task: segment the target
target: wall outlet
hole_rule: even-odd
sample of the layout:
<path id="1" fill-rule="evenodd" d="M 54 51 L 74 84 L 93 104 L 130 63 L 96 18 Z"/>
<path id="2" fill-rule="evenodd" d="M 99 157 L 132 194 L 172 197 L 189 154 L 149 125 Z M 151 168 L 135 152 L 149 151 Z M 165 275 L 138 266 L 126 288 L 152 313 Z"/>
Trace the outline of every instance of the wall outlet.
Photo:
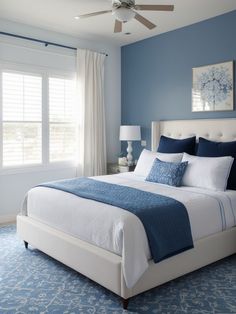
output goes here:
<path id="1" fill-rule="evenodd" d="M 141 144 L 142 147 L 146 147 L 147 143 L 146 145 L 146 140 L 142 140 L 141 143 Z"/>

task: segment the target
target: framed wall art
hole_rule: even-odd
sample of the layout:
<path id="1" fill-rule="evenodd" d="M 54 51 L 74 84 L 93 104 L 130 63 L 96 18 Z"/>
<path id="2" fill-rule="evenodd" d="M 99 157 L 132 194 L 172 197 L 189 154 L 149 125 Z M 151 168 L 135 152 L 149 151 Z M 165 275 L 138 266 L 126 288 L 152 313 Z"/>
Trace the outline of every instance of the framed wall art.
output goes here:
<path id="1" fill-rule="evenodd" d="M 229 111 L 234 109 L 234 84 L 233 65 L 233 61 L 226 62 L 212 65 L 210 65 L 193 68 L 192 96 L 192 112 L 217 111 Z"/>

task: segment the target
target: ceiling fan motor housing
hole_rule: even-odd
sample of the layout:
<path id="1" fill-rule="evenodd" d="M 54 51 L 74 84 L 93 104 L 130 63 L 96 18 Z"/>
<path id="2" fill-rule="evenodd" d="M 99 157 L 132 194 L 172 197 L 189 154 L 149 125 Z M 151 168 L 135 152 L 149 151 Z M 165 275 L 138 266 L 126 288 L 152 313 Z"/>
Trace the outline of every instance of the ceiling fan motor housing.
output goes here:
<path id="1" fill-rule="evenodd" d="M 124 7 L 126 8 L 130 8 L 134 7 L 135 3 L 135 0 L 113 0 L 113 2 L 112 3 L 114 8 Z"/>

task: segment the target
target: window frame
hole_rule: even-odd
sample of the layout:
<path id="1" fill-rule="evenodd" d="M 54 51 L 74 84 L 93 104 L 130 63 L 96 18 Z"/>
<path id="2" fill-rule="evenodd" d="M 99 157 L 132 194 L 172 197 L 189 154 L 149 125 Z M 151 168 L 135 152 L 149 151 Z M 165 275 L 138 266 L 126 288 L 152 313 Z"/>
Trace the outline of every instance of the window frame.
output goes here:
<path id="1" fill-rule="evenodd" d="M 61 169 L 71 168 L 76 167 L 76 160 L 72 161 L 58 161 L 50 162 L 49 157 L 49 77 L 55 77 L 63 79 L 70 79 L 75 80 L 76 76 L 75 72 L 43 67 L 32 65 L 22 64 L 16 63 L 12 63 L 0 60 L 0 86 L 2 87 L 2 72 L 9 72 L 29 75 L 33 75 L 42 77 L 42 123 L 41 134 L 42 138 L 41 151 L 41 157 L 42 155 L 41 163 L 36 164 L 32 164 L 12 166 L 7 166 L 3 167 L 3 108 L 3 97 L 2 88 L 0 90 L 0 175 L 5 175 L 29 172 L 37 172 Z M 78 118 L 78 129 L 79 127 L 79 116 Z"/>

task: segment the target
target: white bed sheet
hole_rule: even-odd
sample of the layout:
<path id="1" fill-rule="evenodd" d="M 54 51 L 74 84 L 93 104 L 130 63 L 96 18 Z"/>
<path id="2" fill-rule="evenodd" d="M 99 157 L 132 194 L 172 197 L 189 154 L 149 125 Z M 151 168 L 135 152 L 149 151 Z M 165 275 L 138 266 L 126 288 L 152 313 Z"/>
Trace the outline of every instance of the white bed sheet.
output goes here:
<path id="1" fill-rule="evenodd" d="M 122 266 L 127 287 L 132 288 L 148 267 L 148 261 L 150 258 L 150 252 L 145 230 L 140 220 L 133 214 L 123 209 L 94 201 L 81 198 L 71 194 L 58 190 L 42 187 L 36 187 L 29 191 L 24 204 L 22 214 L 26 215 L 37 220 L 71 235 L 122 256 Z M 177 188 L 154 183 L 146 182 L 143 177 L 139 177 L 132 173 L 122 173 L 124 174 L 95 177 L 95 179 L 107 182 L 138 188 L 138 189 L 171 197 L 183 203 L 188 211 L 191 227 L 194 242 L 199 239 L 232 227 L 236 224 L 236 191 L 216 192 L 204 189 L 185 187 Z"/>

